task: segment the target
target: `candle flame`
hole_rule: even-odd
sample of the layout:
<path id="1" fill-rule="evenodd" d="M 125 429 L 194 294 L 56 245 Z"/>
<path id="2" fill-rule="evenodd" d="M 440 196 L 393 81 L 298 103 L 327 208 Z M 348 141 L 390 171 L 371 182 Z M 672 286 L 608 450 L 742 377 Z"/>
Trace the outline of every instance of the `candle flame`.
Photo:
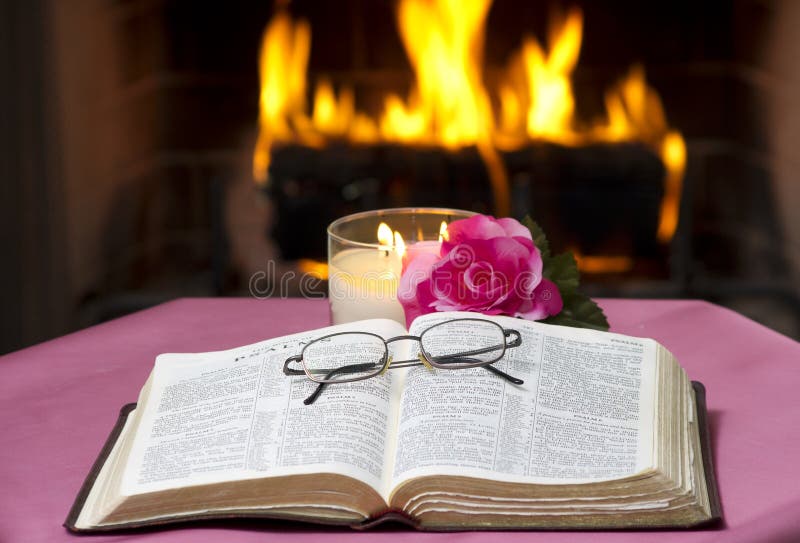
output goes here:
<path id="1" fill-rule="evenodd" d="M 378 241 L 382 247 L 382 249 L 389 248 L 393 245 L 393 233 L 391 229 L 385 222 L 381 222 L 378 228 L 377 233 L 377 237 Z"/>
<path id="2" fill-rule="evenodd" d="M 449 241 L 449 235 L 447 231 L 447 223 L 444 221 L 442 221 L 440 227 L 438 240 L 440 243 L 444 241 Z"/>
<path id="3" fill-rule="evenodd" d="M 377 231 L 377 238 L 380 245 L 379 250 L 386 251 L 388 256 L 388 250 L 393 250 L 402 257 L 405 253 L 406 247 L 403 237 L 398 231 L 393 231 L 385 222 L 381 222 Z"/>
<path id="4" fill-rule="evenodd" d="M 402 236 L 399 232 L 395 231 L 394 234 L 394 240 L 395 250 L 400 257 L 404 256 L 406 249 L 406 247 Z"/>

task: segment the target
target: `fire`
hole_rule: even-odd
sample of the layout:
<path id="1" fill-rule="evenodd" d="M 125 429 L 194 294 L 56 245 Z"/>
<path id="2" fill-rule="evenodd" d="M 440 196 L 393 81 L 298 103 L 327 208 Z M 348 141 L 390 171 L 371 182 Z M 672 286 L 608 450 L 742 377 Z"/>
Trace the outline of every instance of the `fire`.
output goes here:
<path id="1" fill-rule="evenodd" d="M 261 82 L 259 123 L 260 131 L 254 155 L 254 176 L 256 180 L 266 181 L 269 164 L 271 147 L 274 141 L 279 140 L 285 141 L 295 139 L 292 124 L 293 119 L 302 118 L 302 112 L 305 108 L 306 70 L 310 50 L 311 34 L 310 28 L 306 21 L 293 22 L 288 14 L 282 11 L 274 16 L 265 30 L 259 60 L 259 73 Z"/>
<path id="2" fill-rule="evenodd" d="M 385 223 L 381 222 L 377 230 L 377 238 L 380 245 L 382 249 L 387 249 L 392 247 L 394 237 L 392 229 Z"/>
<path id="3" fill-rule="evenodd" d="M 416 76 L 415 85 L 405 103 L 397 96 L 387 96 L 387 113 L 381 118 L 381 135 L 387 140 L 405 141 L 410 136 L 417 142 L 438 144 L 451 149 L 474 144 L 480 141 L 490 141 L 492 132 L 492 115 L 488 95 L 481 80 L 481 52 L 483 44 L 484 22 L 492 0 L 444 0 L 433 2 L 429 0 L 405 0 L 398 3 L 397 14 L 399 30 Z M 404 122 L 396 129 L 391 115 L 398 115 L 402 118 L 416 120 L 410 124 L 414 131 L 406 131 L 410 123 Z"/>
<path id="4" fill-rule="evenodd" d="M 444 241 L 449 241 L 449 234 L 447 230 L 447 223 L 443 220 L 440 225 L 438 240 L 440 243 Z"/>
<path id="5" fill-rule="evenodd" d="M 302 273 L 306 274 L 317 279 L 327 280 L 329 276 L 328 264 L 326 262 L 322 262 L 311 259 L 300 259 L 297 263 L 298 270 Z"/>
<path id="6" fill-rule="evenodd" d="M 661 143 L 661 157 L 667 169 L 667 177 L 665 183 L 665 194 L 661 203 L 660 220 L 657 236 L 660 241 L 665 243 L 671 240 L 677 227 L 681 191 L 686 161 L 686 148 L 684 140 L 678 132 L 671 131 L 666 134 Z"/>
<path id="7" fill-rule="evenodd" d="M 532 141 L 543 140 L 571 146 L 597 142 L 640 141 L 660 156 L 667 171 L 657 237 L 667 243 L 675 232 L 686 157 L 685 143 L 680 134 L 668 125 L 659 95 L 647 83 L 643 68 L 635 67 L 604 94 L 605 116 L 589 125 L 576 118 L 571 76 L 578 61 L 582 41 L 583 15 L 577 8 L 552 21 L 545 49 L 533 36 L 525 36 L 519 50 L 509 59 L 508 68 L 494 90 L 498 111 L 493 110 L 492 95 L 484 82 L 482 57 L 485 23 L 492 0 L 399 0 L 396 13 L 399 32 L 415 74 L 415 81 L 405 98 L 392 93 L 384 97 L 381 113 L 373 117 L 357 110 L 354 92 L 349 86 L 336 89 L 328 79 L 320 79 L 315 86 L 310 115 L 306 106 L 306 73 L 312 33 L 304 20 L 295 21 L 283 10 L 279 10 L 265 29 L 259 64 L 261 81 L 259 135 L 253 159 L 254 177 L 261 182 L 267 181 L 271 148 L 276 143 L 296 142 L 316 147 L 332 140 L 345 140 L 357 144 L 392 142 L 456 149 L 475 145 L 483 158 L 493 189 L 495 214 L 507 215 L 510 209 L 508 178 L 500 151 L 516 149 Z"/>
<path id="8" fill-rule="evenodd" d="M 385 222 L 381 222 L 378 227 L 376 236 L 379 244 L 379 250 L 385 251 L 388 256 L 389 251 L 394 251 L 401 259 L 404 255 L 406 250 L 406 246 L 402 235 L 397 231 L 393 231 Z"/>
<path id="9" fill-rule="evenodd" d="M 571 249 L 580 270 L 586 273 L 622 273 L 630 271 L 633 267 L 634 263 L 632 258 L 628 256 L 593 256 L 583 255 L 578 249 L 573 247 Z"/>
<path id="10" fill-rule="evenodd" d="M 401 258 L 403 257 L 406 251 L 406 246 L 402 236 L 399 232 L 395 231 L 394 234 L 394 249 Z"/>
<path id="11" fill-rule="evenodd" d="M 573 127 L 574 101 L 571 85 L 570 77 L 578 59 L 582 37 L 582 14 L 574 8 L 563 22 L 555 23 L 551 31 L 550 53 L 546 55 L 536 40 L 529 37 L 523 42 L 522 55 L 527 77 L 529 106 L 527 114 L 527 133 L 532 138 L 538 138 L 561 142 L 569 142 Z"/>

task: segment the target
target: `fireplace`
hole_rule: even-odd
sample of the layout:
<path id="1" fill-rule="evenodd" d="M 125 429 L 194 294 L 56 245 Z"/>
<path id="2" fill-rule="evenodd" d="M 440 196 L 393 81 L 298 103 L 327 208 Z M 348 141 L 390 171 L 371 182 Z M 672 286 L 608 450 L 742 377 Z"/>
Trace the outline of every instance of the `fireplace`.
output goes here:
<path id="1" fill-rule="evenodd" d="M 800 23 L 800 10 L 788 2 L 773 5 L 755 1 L 646 3 L 624 0 L 542 4 L 509 0 L 488 2 L 480 31 L 466 25 L 466 48 L 480 49 L 477 97 L 465 101 L 491 116 L 454 135 L 432 114 L 421 122 L 414 67 L 429 58 L 410 58 L 395 20 L 398 2 L 346 1 L 239 2 L 224 8 L 186 0 L 90 0 L 72 7 L 53 0 L 38 0 L 14 13 L 36 32 L 14 34 L 26 51 L 26 40 L 41 40 L 42 115 L 54 129 L 31 154 L 58 165 L 51 229 L 70 241 L 60 249 L 63 309 L 53 331 L 87 324 L 180 295 L 249 295 L 249 279 L 275 262 L 275 273 L 307 270 L 324 275 L 324 226 L 329 219 L 365 208 L 428 204 L 535 217 L 546 228 L 554 246 L 579 253 L 585 290 L 596 296 L 699 297 L 726 304 L 791 335 L 800 336 L 799 272 L 800 220 L 793 210 L 800 198 L 793 174 L 793 134 L 798 112 L 792 21 Z M 263 127 L 259 128 L 259 56 L 265 31 L 278 19 L 298 51 L 279 55 L 285 75 L 303 71 L 304 80 L 281 114 L 289 124 L 271 127 L 266 163 Z M 567 80 L 572 94 L 569 131 L 553 135 L 549 121 L 564 125 L 564 104 L 530 112 L 525 67 L 540 66 L 559 45 L 556 34 L 572 36 L 580 26 L 579 56 L 574 41 L 561 46 L 560 70 L 545 71 L 560 98 Z M 310 36 L 304 70 L 288 67 L 303 53 L 303 32 Z M 382 119 L 393 116 L 409 130 L 382 128 Z M 415 121 L 435 130 L 409 140 Z M 476 78 L 469 56 L 459 74 Z M 647 104 L 645 117 L 636 117 L 635 99 Z M 527 119 L 549 114 L 556 119 L 529 124 Z M 634 124 L 633 134 L 617 132 L 625 124 Z"/>

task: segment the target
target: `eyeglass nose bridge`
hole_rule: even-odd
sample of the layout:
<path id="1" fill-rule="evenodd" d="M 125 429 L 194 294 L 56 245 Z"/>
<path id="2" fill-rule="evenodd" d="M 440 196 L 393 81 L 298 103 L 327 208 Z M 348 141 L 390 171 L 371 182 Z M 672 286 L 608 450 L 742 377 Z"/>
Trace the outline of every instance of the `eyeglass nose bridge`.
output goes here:
<path id="1" fill-rule="evenodd" d="M 389 344 L 398 341 L 413 341 L 421 345 L 421 337 L 413 335 L 401 335 L 385 340 L 388 349 Z M 393 357 L 389 354 L 387 362 L 380 374 L 382 375 L 388 371 L 393 362 L 397 362 L 399 367 L 405 367 L 411 365 L 418 365 L 409 363 L 417 361 L 413 360 L 393 360 Z M 420 348 L 420 351 L 417 355 L 419 362 L 431 371 L 436 369 L 425 356 Z"/>
<path id="2" fill-rule="evenodd" d="M 393 337 L 384 341 L 387 345 L 394 342 L 404 340 L 409 340 L 419 342 L 421 341 L 421 337 L 412 335 L 403 335 L 399 336 Z"/>
<path id="3" fill-rule="evenodd" d="M 402 335 L 387 339 L 385 342 L 387 350 L 387 356 L 389 357 L 386 366 L 386 370 L 390 366 L 392 361 L 392 356 L 388 354 L 390 344 L 399 341 L 413 341 L 421 345 L 421 337 L 412 335 Z M 398 360 L 397 362 L 402 362 Z"/>

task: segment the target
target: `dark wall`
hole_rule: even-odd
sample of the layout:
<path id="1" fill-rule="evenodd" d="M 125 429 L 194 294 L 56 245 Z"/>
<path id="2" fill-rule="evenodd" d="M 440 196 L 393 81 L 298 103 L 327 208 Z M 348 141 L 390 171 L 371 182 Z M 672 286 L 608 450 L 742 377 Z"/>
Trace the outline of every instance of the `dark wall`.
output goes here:
<path id="1" fill-rule="evenodd" d="M 69 327 L 67 319 L 68 306 L 65 288 L 69 281 L 64 259 L 66 252 L 61 179 L 59 173 L 58 132 L 52 121 L 54 113 L 47 50 L 51 46 L 46 6 L 38 0 L 27 2 L 0 2 L 0 115 L 0 276 L 0 354 L 65 332 Z"/>

